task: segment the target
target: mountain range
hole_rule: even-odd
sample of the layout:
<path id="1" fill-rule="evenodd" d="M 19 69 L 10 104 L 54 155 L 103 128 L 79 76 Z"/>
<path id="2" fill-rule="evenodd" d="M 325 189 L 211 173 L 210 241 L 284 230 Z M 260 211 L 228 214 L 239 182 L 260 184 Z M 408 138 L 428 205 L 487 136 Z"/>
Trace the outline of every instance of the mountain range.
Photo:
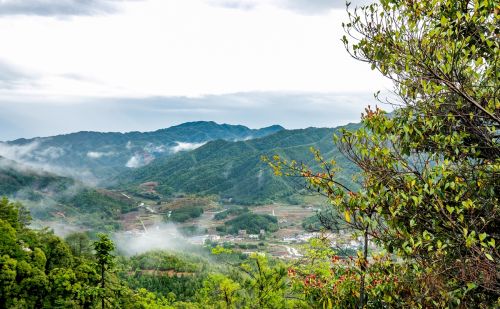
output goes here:
<path id="1" fill-rule="evenodd" d="M 216 195 L 225 203 L 251 205 L 277 202 L 300 203 L 303 184 L 295 178 L 277 177 L 260 157 L 278 155 L 314 166 L 316 164 L 310 151 L 311 146 L 318 149 L 328 158 L 334 158 L 342 169 L 337 175 L 340 181 L 355 187 L 351 177 L 357 170 L 348 160 L 341 155 L 333 142 L 332 137 L 341 128 L 314 128 L 287 130 L 278 125 L 256 130 L 247 127 L 207 122 L 191 122 L 177 126 L 152 132 L 108 133 L 84 132 L 48 137 L 17 140 L 0 144 L 0 170 L 0 194 L 30 203 L 32 212 L 38 218 L 47 219 L 61 213 L 66 215 L 70 214 L 89 225 L 105 222 L 112 228 L 114 218 L 135 208 L 140 200 L 145 198 L 158 200 L 181 195 Z M 343 128 L 356 129 L 360 124 L 349 124 Z M 89 178 L 95 182 L 89 184 Z"/>
<path id="2" fill-rule="evenodd" d="M 117 182 L 119 188 L 131 190 L 135 188 L 141 188 L 141 184 L 150 184 L 142 187 L 147 191 L 152 191 L 151 186 L 155 186 L 154 190 L 161 195 L 181 192 L 191 194 L 215 194 L 226 200 L 241 204 L 256 204 L 269 203 L 292 195 L 302 188 L 303 184 L 294 179 L 283 177 L 276 177 L 269 166 L 261 160 L 262 155 L 271 157 L 276 154 L 288 159 L 293 159 L 315 167 L 316 163 L 310 150 L 311 146 L 318 149 L 328 158 L 334 158 L 342 169 L 338 176 L 340 180 L 355 187 L 351 177 L 355 170 L 351 163 L 341 155 L 333 142 L 333 135 L 339 129 L 323 128 L 309 128 L 297 130 L 282 130 L 276 133 L 260 138 L 233 142 L 221 140 L 212 141 L 192 151 L 156 160 L 149 165 L 120 174 L 113 183 Z M 355 128 L 357 125 L 351 125 L 346 128 Z"/>
<path id="3" fill-rule="evenodd" d="M 103 180 L 111 178 L 126 170 L 144 166 L 156 159 L 173 155 L 180 152 L 194 149 L 210 141 L 220 139 L 230 141 L 244 140 L 262 137 L 285 129 L 277 125 L 259 129 L 252 129 L 239 125 L 218 124 L 214 122 L 199 121 L 186 123 L 168 128 L 150 132 L 109 133 L 93 132 L 83 132 L 47 137 L 40 137 L 29 139 L 21 139 L 0 143 L 0 155 L 10 159 L 43 169 L 52 171 L 58 174 L 75 178 L 90 183 L 96 184 Z"/>

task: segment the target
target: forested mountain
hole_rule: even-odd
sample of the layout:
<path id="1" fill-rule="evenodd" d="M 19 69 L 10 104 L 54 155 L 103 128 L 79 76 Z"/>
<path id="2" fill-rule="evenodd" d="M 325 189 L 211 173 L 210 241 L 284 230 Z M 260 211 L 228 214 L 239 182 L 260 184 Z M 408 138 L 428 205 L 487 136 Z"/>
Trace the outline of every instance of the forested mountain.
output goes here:
<path id="1" fill-rule="evenodd" d="M 0 196 L 6 196 L 23 202 L 29 209 L 35 219 L 50 220 L 57 218 L 69 220 L 74 224 L 80 224 L 101 229 L 113 229 L 118 227 L 115 220 L 119 215 L 132 209 L 136 206 L 135 201 L 119 193 L 107 190 L 93 188 L 67 177 L 63 177 L 24 165 L 17 162 L 0 157 Z"/>
<path id="2" fill-rule="evenodd" d="M 335 158 L 344 169 L 339 176 L 350 184 L 353 168 L 336 149 L 331 137 L 339 129 L 325 128 L 310 128 L 298 130 L 286 130 L 278 126 L 253 131 L 243 126 L 219 125 L 213 122 L 193 122 L 163 130 L 147 133 L 105 133 L 83 132 L 33 140 L 16 140 L 8 145 L 17 147 L 17 154 L 22 154 L 23 164 L 4 158 L 0 159 L 0 195 L 5 195 L 25 202 L 37 219 L 48 220 L 55 216 L 77 218 L 87 226 L 101 225 L 109 229 L 119 228 L 112 219 L 135 208 L 138 203 L 134 199 L 111 190 L 92 188 L 79 181 L 43 171 L 58 166 L 74 170 L 78 174 L 83 171 L 81 175 L 96 174 L 108 181 L 104 185 L 113 189 L 125 189 L 144 197 L 165 197 L 180 193 L 203 195 L 217 195 L 224 201 L 241 204 L 261 204 L 280 200 L 296 203 L 297 191 L 302 185 L 289 178 L 276 177 L 260 157 L 278 155 L 299 160 L 314 165 L 310 147 L 317 148 L 327 155 Z M 131 154 L 136 149 L 143 149 L 143 159 L 150 155 L 146 166 L 127 169 L 126 165 L 137 155 Z M 144 191 L 141 185 L 146 182 L 156 182 L 152 191 L 150 185 Z M 167 149 L 170 140 L 185 140 Z M 207 138 L 216 140 L 203 143 Z M 23 147 L 31 151 L 18 151 Z M 200 146 L 195 149 L 189 149 L 193 145 Z M 347 128 L 358 127 L 355 123 Z M 146 148 L 153 152 L 147 153 Z"/>
<path id="3" fill-rule="evenodd" d="M 12 160 L 0 157 L 0 195 L 13 196 L 34 200 L 42 198 L 44 194 L 48 194 L 59 193 L 67 189 L 75 183 L 73 179 L 59 176 L 40 170 L 28 167 Z"/>
<path id="4" fill-rule="evenodd" d="M 39 165 L 53 170 L 57 173 L 93 182 L 97 182 L 115 175 L 129 168 L 135 168 L 146 165 L 156 158 L 169 156 L 184 151 L 194 149 L 209 141 L 220 139 L 231 141 L 262 137 L 283 130 L 282 126 L 273 126 L 261 129 L 250 129 L 244 126 L 238 125 L 218 124 L 214 122 L 207 122 L 201 121 L 187 123 L 151 132 L 108 133 L 92 132 L 81 132 L 50 137 L 42 137 L 30 139 L 20 139 L 1 144 L 0 148 L 6 157 L 26 163 Z"/>
<path id="5" fill-rule="evenodd" d="M 312 146 L 318 149 L 328 157 L 334 157 L 344 169 L 338 176 L 348 183 L 352 183 L 351 177 L 354 171 L 354 167 L 339 152 L 332 140 L 334 133 L 339 129 L 323 128 L 308 128 L 297 130 L 284 130 L 262 138 L 234 142 L 219 140 L 211 142 L 193 151 L 157 160 L 147 166 L 121 174 L 116 180 L 120 182 L 121 186 L 130 189 L 146 182 L 157 182 L 159 194 L 168 194 L 174 192 L 180 192 L 202 194 L 218 194 L 224 199 L 237 203 L 245 204 L 264 203 L 289 196 L 297 191 L 297 186 L 292 179 L 275 177 L 270 169 L 261 159 L 262 155 L 270 156 L 279 155 L 314 165 L 313 156 L 309 150 Z M 358 124 L 352 124 L 345 127 L 355 129 Z"/>

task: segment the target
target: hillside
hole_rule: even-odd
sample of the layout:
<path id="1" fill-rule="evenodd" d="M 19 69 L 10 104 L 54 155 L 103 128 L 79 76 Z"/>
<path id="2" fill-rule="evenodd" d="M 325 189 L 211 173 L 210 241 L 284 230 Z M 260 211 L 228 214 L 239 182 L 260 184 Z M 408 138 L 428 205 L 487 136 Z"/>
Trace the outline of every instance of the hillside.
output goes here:
<path id="1" fill-rule="evenodd" d="M 62 192 L 66 190 L 75 183 L 72 179 L 55 175 L 41 170 L 28 167 L 11 160 L 1 157 L 0 158 L 0 196 L 12 196 L 29 199 L 30 200 L 37 200 L 43 198 L 43 194 L 54 194 Z"/>
<path id="2" fill-rule="evenodd" d="M 23 202 L 29 209 L 34 218 L 45 221 L 58 220 L 67 223 L 102 229 L 115 229 L 120 227 L 116 221 L 120 214 L 128 212 L 136 207 L 136 201 L 117 192 L 101 189 L 92 188 L 70 178 L 58 176 L 41 170 L 32 168 L 11 160 L 0 157 L 0 196 L 6 196 L 12 199 Z"/>
<path id="3" fill-rule="evenodd" d="M 229 141 L 242 140 L 261 137 L 283 130 L 282 126 L 273 126 L 261 129 L 250 129 L 244 126 L 238 125 L 219 124 L 205 121 L 187 123 L 151 132 L 108 133 L 92 132 L 81 132 L 57 136 L 28 139 L 20 139 L 0 144 L 0 154 L 10 159 L 29 164 L 41 165 L 59 174 L 95 183 L 116 175 L 125 170 L 146 165 L 157 158 L 166 157 L 180 152 L 194 149 L 209 141 L 220 139 Z"/>
<path id="4" fill-rule="evenodd" d="M 284 130 L 265 137 L 251 140 L 234 142 L 219 140 L 211 142 L 193 151 L 166 158 L 160 159 L 147 166 L 121 174 L 117 179 L 122 187 L 134 190 L 141 184 L 146 182 L 157 183 L 160 193 L 180 192 L 202 194 L 217 194 L 223 199 L 231 202 L 243 204 L 253 204 L 266 203 L 289 197 L 300 189 L 301 185 L 296 183 L 293 179 L 276 177 L 268 166 L 261 161 L 261 155 L 271 156 L 276 154 L 307 163 L 314 164 L 309 148 L 314 147 L 320 149 L 325 156 L 335 158 L 343 170 L 338 177 L 349 183 L 355 168 L 337 151 L 331 137 L 337 129 L 323 128 L 310 128 L 298 130 Z"/>

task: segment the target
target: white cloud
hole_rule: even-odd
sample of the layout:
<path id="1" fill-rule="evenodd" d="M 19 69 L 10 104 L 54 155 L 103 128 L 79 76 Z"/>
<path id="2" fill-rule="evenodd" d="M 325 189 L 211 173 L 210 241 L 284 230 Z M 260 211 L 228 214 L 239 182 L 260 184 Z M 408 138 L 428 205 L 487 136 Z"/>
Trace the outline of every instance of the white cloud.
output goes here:
<path id="1" fill-rule="evenodd" d="M 41 161 L 47 160 L 48 159 L 53 160 L 59 158 L 65 154 L 65 150 L 59 147 L 50 146 L 41 150 L 36 152 L 36 158 Z"/>
<path id="2" fill-rule="evenodd" d="M 16 161 L 22 161 L 33 158 L 33 154 L 36 149 L 40 146 L 40 142 L 36 140 L 35 141 L 27 144 L 21 145 L 11 145 L 4 143 L 0 143 L 0 156 Z"/>
<path id="3" fill-rule="evenodd" d="M 98 159 L 102 157 L 108 156 L 112 156 L 116 154 L 113 152 L 105 152 L 91 151 L 87 153 L 87 157 L 94 159 Z"/>
<path id="4" fill-rule="evenodd" d="M 167 151 L 169 149 L 164 145 L 155 145 L 151 143 L 149 143 L 144 147 L 144 151 L 148 153 L 163 153 Z"/>
<path id="5" fill-rule="evenodd" d="M 134 155 L 127 161 L 126 166 L 126 167 L 131 168 L 136 168 L 140 167 L 144 165 L 140 156 L 136 155 Z"/>
<path id="6" fill-rule="evenodd" d="M 90 15 L 96 15 L 112 13 L 116 12 L 119 8 L 115 5 L 121 0 L 87 0 L 83 1 L 79 0 L 2 0 L 0 3 L 0 15 L 27 15 L 50 16 L 56 16 L 60 17 L 67 16 Z"/>
<path id="7" fill-rule="evenodd" d="M 341 23 L 347 18 L 343 10 L 330 10 L 320 15 L 301 15 L 287 9 L 290 5 L 313 7 L 304 1 L 293 1 L 277 5 L 265 5 L 263 0 L 254 10 L 231 10 L 200 0 L 149 0 L 125 2 L 122 13 L 102 17 L 86 16 L 69 19 L 51 19 L 36 17 L 18 17 L 0 18 L 0 35 L 2 42 L 0 57 L 12 64 L 28 67 L 39 75 L 36 84 L 26 83 L 13 89 L 0 91 L 0 98 L 15 97 L 23 101 L 31 97 L 58 98 L 68 102 L 68 98 L 99 97 L 199 96 L 205 94 L 218 94 L 254 91 L 300 91 L 323 92 L 354 91 L 375 91 L 385 86 L 379 74 L 370 71 L 369 67 L 350 58 L 345 51 L 340 40 L 343 34 Z M 243 6 L 253 1 L 242 1 Z"/>
<path id="8" fill-rule="evenodd" d="M 44 148 L 40 147 L 42 138 L 30 143 L 22 145 L 12 145 L 0 142 L 0 156 L 14 161 L 20 164 L 15 165 L 17 169 L 23 168 L 27 170 L 39 173 L 49 172 L 50 173 L 74 178 L 82 181 L 90 185 L 95 185 L 98 181 L 91 171 L 85 168 L 70 168 L 52 163 L 48 163 L 49 160 L 58 158 L 65 153 L 64 149 L 57 147 L 50 147 Z"/>
<path id="9" fill-rule="evenodd" d="M 159 224 L 154 226 L 150 226 L 147 228 L 147 232 L 143 231 L 129 232 L 118 232 L 112 235 L 118 249 L 127 255 L 133 255 L 142 253 L 153 250 L 177 250 L 181 251 L 189 247 L 188 239 L 183 236 L 178 230 L 176 225 L 170 223 L 168 224 Z"/>
<path id="10" fill-rule="evenodd" d="M 206 0 L 212 5 L 233 9 L 241 9 L 246 10 L 255 9 L 264 6 L 272 6 L 280 8 L 289 9 L 301 14 L 324 14 L 334 9 L 345 9 L 346 5 L 346 1 L 344 0 Z M 371 3 L 377 0 L 346 0 L 352 4 L 350 7 L 364 5 Z"/>
<path id="11" fill-rule="evenodd" d="M 25 144 L 14 144 L 0 143 L 0 156 L 16 161 L 21 162 L 33 161 L 38 162 L 43 162 L 56 159 L 64 155 L 65 154 L 65 150 L 59 147 L 50 146 L 46 148 L 40 148 L 41 143 L 41 139 L 37 139 L 32 142 Z"/>
<path id="12" fill-rule="evenodd" d="M 170 149 L 173 153 L 177 153 L 181 151 L 188 151 L 193 150 L 204 145 L 206 143 L 195 143 L 179 142 L 175 142 L 178 144 Z"/>
<path id="13" fill-rule="evenodd" d="M 187 121 L 208 120 L 243 124 L 254 127 L 278 124 L 291 128 L 310 126 L 333 126 L 358 119 L 364 105 L 371 104 L 371 93 L 389 88 L 391 84 L 367 66 L 350 58 L 340 40 L 343 34 L 341 23 L 347 19 L 342 0 L 186 0 L 100 1 L 52 0 L 41 0 L 52 7 L 75 7 L 67 4 L 74 2 L 84 5 L 110 3 L 121 9 L 108 15 L 76 14 L 71 18 L 45 18 L 54 14 L 35 12 L 29 16 L 6 14 L 0 17 L 0 35 L 2 42 L 0 57 L 0 139 L 57 134 L 81 130 L 122 131 L 156 129 Z M 49 9 L 28 6 L 38 0 L 0 0 L 2 4 L 21 6 L 28 10 Z M 293 101 L 276 99 L 276 93 L 297 97 Z M 311 98 L 316 96 L 324 102 L 314 102 Z M 313 11 L 322 14 L 308 14 Z"/>

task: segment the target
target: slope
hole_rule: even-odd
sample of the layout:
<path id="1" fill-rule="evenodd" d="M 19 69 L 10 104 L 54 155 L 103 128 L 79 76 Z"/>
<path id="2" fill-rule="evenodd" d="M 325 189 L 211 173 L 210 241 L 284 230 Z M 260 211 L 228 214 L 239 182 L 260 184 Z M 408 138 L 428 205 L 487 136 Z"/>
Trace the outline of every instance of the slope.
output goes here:
<path id="1" fill-rule="evenodd" d="M 309 150 L 311 146 L 321 150 L 326 157 L 335 158 L 343 169 L 339 176 L 343 181 L 352 184 L 352 176 L 356 171 L 352 164 L 343 157 L 336 148 L 332 140 L 332 136 L 337 129 L 323 128 L 309 128 L 298 130 L 284 130 L 265 137 L 251 140 L 234 142 L 219 140 L 211 142 L 195 150 L 168 158 L 160 159 L 147 166 L 120 175 L 119 180 L 121 187 L 133 190 L 145 182 L 156 182 L 160 193 L 179 192 L 201 194 L 218 194 L 222 199 L 236 203 L 245 204 L 256 204 L 267 203 L 290 197 L 303 186 L 299 180 L 274 176 L 270 169 L 261 159 L 262 155 L 271 156 L 277 154 L 313 165 L 312 155 Z M 353 128 L 358 125 L 354 124 L 346 127 Z"/>
<path id="2" fill-rule="evenodd" d="M 69 223 L 102 229 L 115 229 L 119 227 L 117 220 L 120 214 L 130 211 L 136 207 L 136 201 L 117 192 L 89 187 L 70 178 L 59 176 L 0 157 L 0 196 L 6 196 L 14 200 L 21 201 L 28 207 L 33 217 L 38 220 L 47 221 L 59 220 L 65 223 Z"/>
<path id="3" fill-rule="evenodd" d="M 239 125 L 231 125 L 200 121 L 187 123 L 151 132 L 108 133 L 92 132 L 82 132 L 48 137 L 29 139 L 20 139 L 5 143 L 0 143 L 0 154 L 11 159 L 25 163 L 45 166 L 58 174 L 69 176 L 82 180 L 95 183 L 114 176 L 125 170 L 146 165 L 155 159 L 172 155 L 182 151 L 194 149 L 209 141 L 220 139 L 234 141 L 262 137 L 284 129 L 278 125 L 256 130 Z"/>

